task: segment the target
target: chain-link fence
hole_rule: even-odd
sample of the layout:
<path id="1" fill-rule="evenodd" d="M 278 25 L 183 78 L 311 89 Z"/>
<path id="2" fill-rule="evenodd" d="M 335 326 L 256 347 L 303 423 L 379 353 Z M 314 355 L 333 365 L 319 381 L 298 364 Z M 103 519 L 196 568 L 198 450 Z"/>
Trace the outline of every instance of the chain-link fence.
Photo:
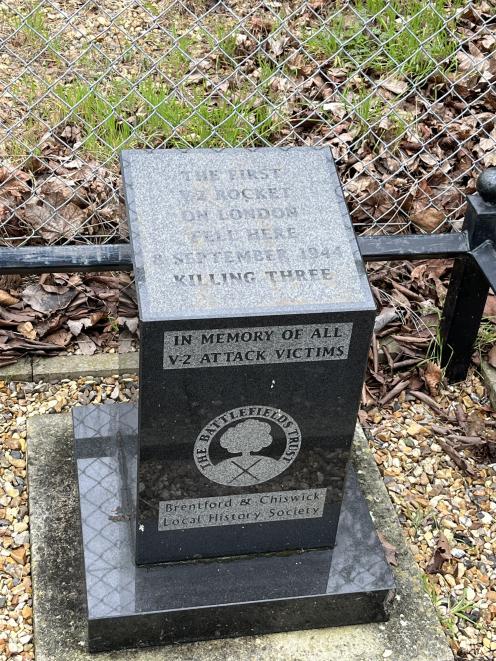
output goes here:
<path id="1" fill-rule="evenodd" d="M 475 175 L 484 167 L 496 164 L 496 60 L 496 18 L 494 1 L 359 0 L 355 2 L 298 1 L 272 2 L 189 0 L 170 2 L 163 0 L 6 0 L 0 3 L 0 83 L 3 88 L 0 109 L 0 157 L 0 244 L 9 245 L 126 241 L 117 153 L 124 147 L 213 147 L 281 145 L 328 145 L 334 153 L 357 231 L 371 233 L 430 232 L 457 228 L 463 215 L 463 194 L 473 191 Z"/>

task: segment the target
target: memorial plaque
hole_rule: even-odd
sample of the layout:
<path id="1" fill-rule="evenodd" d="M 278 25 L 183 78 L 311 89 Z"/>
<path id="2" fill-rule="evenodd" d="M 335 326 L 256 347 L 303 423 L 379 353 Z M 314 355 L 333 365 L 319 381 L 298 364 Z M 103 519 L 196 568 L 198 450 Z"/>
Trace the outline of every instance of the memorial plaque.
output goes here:
<path id="1" fill-rule="evenodd" d="M 122 162 L 140 315 L 140 368 L 139 403 L 75 407 L 73 416 L 81 531 L 75 546 L 82 548 L 84 585 L 77 609 L 87 614 L 89 650 L 97 651 L 387 620 L 394 593 L 394 581 L 349 460 L 374 318 L 375 307 L 329 150 L 306 148 L 260 149 L 125 151 Z"/>
<path id="2" fill-rule="evenodd" d="M 344 482 L 373 323 L 375 308 L 329 149 L 304 147 L 287 149 L 161 150 L 123 152 L 122 162 L 141 322 L 138 486 L 136 529 L 136 560 L 138 564 L 305 549 L 334 547 Z"/>

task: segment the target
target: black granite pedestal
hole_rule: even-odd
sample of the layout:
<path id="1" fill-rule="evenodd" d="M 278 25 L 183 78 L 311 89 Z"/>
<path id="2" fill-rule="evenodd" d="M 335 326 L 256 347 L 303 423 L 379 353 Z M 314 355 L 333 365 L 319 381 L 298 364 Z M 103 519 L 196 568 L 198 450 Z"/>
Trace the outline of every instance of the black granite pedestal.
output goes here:
<path id="1" fill-rule="evenodd" d="M 138 473 L 141 486 L 136 507 L 136 560 L 141 565 L 191 560 L 334 547 L 346 473 L 375 317 L 375 304 L 329 148 L 298 147 L 264 149 L 127 150 L 122 153 L 122 169 L 140 320 L 139 425 Z"/>
<path id="2" fill-rule="evenodd" d="M 393 578 L 352 469 L 348 469 L 335 548 L 276 554 L 259 554 L 138 567 L 134 560 L 134 517 L 137 483 L 137 408 L 129 403 L 103 406 L 88 406 L 74 409 L 73 414 L 82 526 L 88 618 L 88 648 L 97 651 L 256 634 L 373 622 L 385 620 L 394 591 Z"/>

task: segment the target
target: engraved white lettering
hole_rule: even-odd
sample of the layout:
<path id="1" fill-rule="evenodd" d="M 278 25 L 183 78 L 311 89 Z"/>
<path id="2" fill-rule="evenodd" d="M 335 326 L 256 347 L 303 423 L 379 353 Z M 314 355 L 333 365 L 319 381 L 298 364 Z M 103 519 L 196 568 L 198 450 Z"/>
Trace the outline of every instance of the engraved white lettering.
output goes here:
<path id="1" fill-rule="evenodd" d="M 165 531 L 229 525 L 243 525 L 278 520 L 289 520 L 315 518 L 322 518 L 326 497 L 326 488 L 263 493 L 246 495 L 242 494 L 219 497 L 184 499 L 186 500 L 163 501 L 159 503 L 159 512 L 158 531 Z"/>
<path id="2" fill-rule="evenodd" d="M 164 344 L 163 365 L 164 369 L 180 369 L 184 368 L 266 364 L 312 361 L 345 360 L 348 356 L 352 327 L 350 321 L 333 324 L 318 324 L 262 327 L 201 330 L 182 333 L 167 330 L 164 334 Z M 187 346 L 187 353 L 182 353 Z"/>

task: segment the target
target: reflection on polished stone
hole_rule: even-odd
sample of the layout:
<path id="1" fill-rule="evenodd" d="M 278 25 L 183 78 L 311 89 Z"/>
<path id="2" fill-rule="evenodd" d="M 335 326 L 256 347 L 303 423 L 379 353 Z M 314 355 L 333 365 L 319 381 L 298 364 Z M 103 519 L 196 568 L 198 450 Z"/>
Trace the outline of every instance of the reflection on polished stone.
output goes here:
<path id="1" fill-rule="evenodd" d="M 392 575 L 352 469 L 348 470 L 335 548 L 286 553 L 211 559 L 144 567 L 137 567 L 134 561 L 134 510 L 136 483 L 136 452 L 137 408 L 130 403 L 76 408 L 73 412 L 80 497 L 89 624 L 89 645 L 94 651 L 138 644 L 151 644 L 249 633 L 257 619 L 257 632 L 266 632 L 385 620 L 386 605 L 394 587 Z M 232 618 L 239 618 L 233 630 Z"/>

